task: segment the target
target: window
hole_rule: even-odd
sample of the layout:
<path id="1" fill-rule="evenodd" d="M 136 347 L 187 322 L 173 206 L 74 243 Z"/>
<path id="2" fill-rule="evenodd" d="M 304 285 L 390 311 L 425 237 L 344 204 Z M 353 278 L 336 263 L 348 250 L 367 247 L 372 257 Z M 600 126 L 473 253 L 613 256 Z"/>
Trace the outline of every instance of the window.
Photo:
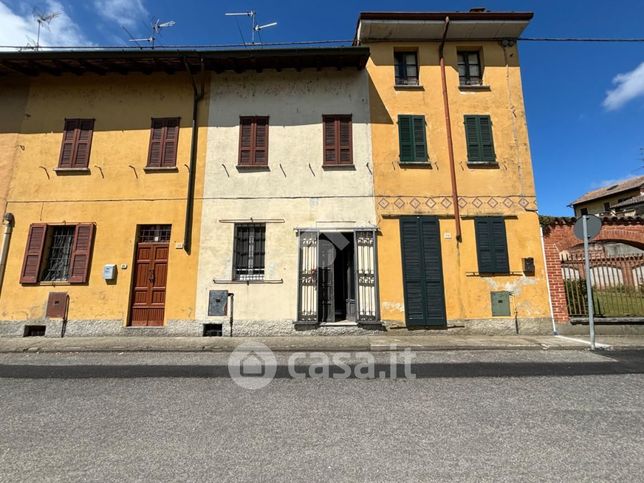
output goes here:
<path id="1" fill-rule="evenodd" d="M 177 150 L 180 118 L 152 118 L 149 153 L 147 165 L 148 168 L 176 168 Z"/>
<path id="2" fill-rule="evenodd" d="M 478 270 L 480 274 L 509 274 L 509 266 L 505 223 L 503 217 L 475 217 L 475 228 L 477 249 L 478 265 Z"/>
<path id="3" fill-rule="evenodd" d="M 79 169 L 88 168 L 93 133 L 94 119 L 66 119 L 64 129 L 58 169 Z"/>
<path id="4" fill-rule="evenodd" d="M 468 163 L 495 163 L 496 161 L 492 132 L 492 125 L 490 116 L 470 115 L 465 115 L 465 126 L 467 147 Z"/>
<path id="5" fill-rule="evenodd" d="M 609 212 L 611 210 L 609 202 L 604 202 L 603 206 L 604 210 L 604 212 Z"/>
<path id="6" fill-rule="evenodd" d="M 482 69 L 481 69 L 479 52 L 475 51 L 458 51 L 458 66 L 460 85 L 464 86 L 473 85 L 481 85 L 482 77 Z"/>
<path id="7" fill-rule="evenodd" d="M 324 155 L 323 162 L 323 166 L 353 165 L 352 152 L 352 115 L 323 115 L 323 122 Z"/>
<path id="8" fill-rule="evenodd" d="M 71 283 L 86 283 L 88 279 L 91 251 L 94 234 L 94 225 L 85 223 L 73 225 L 50 225 L 38 223 L 30 226 L 20 282 L 25 284 L 30 283 L 64 281 Z"/>
<path id="9" fill-rule="evenodd" d="M 427 146 L 425 132 L 425 120 L 424 116 L 406 115 L 399 115 L 398 119 L 400 154 L 400 163 L 411 162 L 427 162 Z"/>
<path id="10" fill-rule="evenodd" d="M 252 117 L 240 117 L 239 166 L 266 166 L 268 163 L 268 127 L 269 117 L 250 116 Z"/>
<path id="11" fill-rule="evenodd" d="M 264 276 L 265 256 L 265 236 L 266 228 L 265 224 L 235 224 L 234 268 L 233 279 L 242 281 L 257 280 L 263 280 Z"/>
<path id="12" fill-rule="evenodd" d="M 585 216 L 583 215 L 588 215 L 588 209 L 586 208 L 581 208 L 580 211 L 580 215 Z"/>
<path id="13" fill-rule="evenodd" d="M 418 71 L 417 52 L 394 52 L 395 64 L 395 84 L 399 86 L 412 85 L 419 85 L 418 76 Z"/>

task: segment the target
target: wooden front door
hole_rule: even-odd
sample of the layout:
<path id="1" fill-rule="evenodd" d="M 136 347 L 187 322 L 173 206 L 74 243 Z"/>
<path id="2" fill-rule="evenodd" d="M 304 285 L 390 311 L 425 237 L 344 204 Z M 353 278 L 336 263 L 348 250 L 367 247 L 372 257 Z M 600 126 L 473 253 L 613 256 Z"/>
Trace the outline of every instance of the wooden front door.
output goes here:
<path id="1" fill-rule="evenodd" d="M 443 282 L 440 233 L 438 218 L 429 216 L 403 216 L 400 220 L 405 309 L 406 323 L 408 327 L 444 327 L 446 323 L 445 300 Z"/>
<path id="2" fill-rule="evenodd" d="M 165 242 L 138 242 L 136 254 L 131 312 L 130 321 L 132 326 L 162 326 L 164 321 L 169 244 Z"/>

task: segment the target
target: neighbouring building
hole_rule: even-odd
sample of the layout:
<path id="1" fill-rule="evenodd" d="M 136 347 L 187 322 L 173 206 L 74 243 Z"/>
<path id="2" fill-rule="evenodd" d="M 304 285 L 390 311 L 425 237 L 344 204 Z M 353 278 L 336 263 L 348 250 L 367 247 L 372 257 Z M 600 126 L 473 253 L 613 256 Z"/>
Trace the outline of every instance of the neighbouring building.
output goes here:
<path id="1" fill-rule="evenodd" d="M 517 39 L 532 17 L 532 13 L 500 13 L 476 9 L 470 12 L 422 13 L 365 12 L 360 15 L 356 35 L 356 44 L 370 47 L 369 71 L 375 202 L 377 213 L 381 317 L 390 327 L 437 328 L 498 332 L 550 331 L 550 313 L 522 89 Z"/>
<path id="2" fill-rule="evenodd" d="M 13 172 L 7 194 L 6 209 L 14 221 L 0 301 L 0 335 L 76 335 L 141 334 L 140 328 L 158 327 L 158 334 L 187 332 L 193 328 L 199 228 L 200 203 L 192 203 L 193 194 L 200 199 L 205 137 L 205 128 L 199 137 L 192 125 L 206 125 L 208 100 L 200 101 L 198 111 L 193 109 L 199 88 L 202 57 L 188 53 L 87 51 L 83 52 L 0 52 L 1 95 L 3 100 L 2 126 L 8 126 L 2 134 L 3 164 L 7 152 L 13 153 Z M 9 84 L 28 87 L 28 96 L 23 97 L 23 89 L 6 90 Z M 5 105 L 17 106 L 6 113 Z"/>
<path id="3" fill-rule="evenodd" d="M 379 323 L 375 237 L 376 232 L 371 153 L 372 146 L 369 107 L 369 78 L 364 68 L 370 53 L 366 47 L 257 50 L 250 60 L 247 52 L 229 54 L 237 57 L 235 71 L 213 75 L 211 83 L 199 270 L 196 310 L 198 319 L 208 323 L 224 323 L 223 332 L 228 333 L 228 318 L 211 317 L 208 312 L 211 292 L 226 290 L 234 294 L 234 335 L 287 334 L 300 329 L 314 329 L 319 333 L 346 333 Z"/>
<path id="4" fill-rule="evenodd" d="M 586 193 L 578 198 L 570 204 L 574 211 L 576 218 L 585 214 L 594 214 L 602 216 L 636 216 L 644 214 L 644 176 L 638 176 Z"/>

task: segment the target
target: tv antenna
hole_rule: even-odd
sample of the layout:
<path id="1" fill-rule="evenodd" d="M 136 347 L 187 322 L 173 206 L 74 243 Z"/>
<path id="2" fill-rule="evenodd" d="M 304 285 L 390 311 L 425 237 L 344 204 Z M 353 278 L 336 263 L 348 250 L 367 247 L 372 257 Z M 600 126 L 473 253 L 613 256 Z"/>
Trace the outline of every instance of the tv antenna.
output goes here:
<path id="1" fill-rule="evenodd" d="M 129 35 L 129 42 L 135 42 L 139 47 L 144 48 L 139 42 L 148 42 L 153 50 L 155 47 L 156 38 L 158 37 L 163 29 L 173 27 L 177 23 L 174 21 L 161 22 L 159 18 L 158 20 L 153 21 L 151 25 L 151 33 L 149 37 L 143 38 L 135 38 L 131 33 L 125 26 L 121 26 L 125 32 Z"/>
<path id="2" fill-rule="evenodd" d="M 259 25 L 256 20 L 256 11 L 252 10 L 247 12 L 239 12 L 225 13 L 225 16 L 245 16 L 250 17 L 251 21 L 251 45 L 256 45 L 255 39 L 255 35 L 257 32 L 261 41 L 261 36 L 260 32 L 264 29 L 270 27 L 276 26 L 278 22 L 271 22 L 263 25 Z"/>
<path id="3" fill-rule="evenodd" d="M 37 38 L 35 43 L 34 50 L 39 50 L 40 44 L 39 45 L 41 29 L 44 24 L 48 29 L 51 22 L 56 18 L 61 15 L 61 12 L 53 12 L 45 13 L 35 9 L 33 11 L 33 16 L 36 21 L 38 25 L 37 32 Z"/>

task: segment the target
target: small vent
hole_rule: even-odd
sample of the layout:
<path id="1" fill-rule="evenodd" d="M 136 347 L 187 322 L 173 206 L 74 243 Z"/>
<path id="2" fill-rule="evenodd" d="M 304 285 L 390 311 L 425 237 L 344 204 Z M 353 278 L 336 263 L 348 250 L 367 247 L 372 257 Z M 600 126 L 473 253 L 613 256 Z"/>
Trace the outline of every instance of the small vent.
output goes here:
<path id="1" fill-rule="evenodd" d="M 211 323 L 207 324 L 203 324 L 203 337 L 215 337 L 223 335 L 223 324 L 218 324 Z"/>
<path id="2" fill-rule="evenodd" d="M 26 325 L 24 329 L 24 337 L 40 337 L 45 336 L 46 328 L 46 326 L 42 325 Z"/>

